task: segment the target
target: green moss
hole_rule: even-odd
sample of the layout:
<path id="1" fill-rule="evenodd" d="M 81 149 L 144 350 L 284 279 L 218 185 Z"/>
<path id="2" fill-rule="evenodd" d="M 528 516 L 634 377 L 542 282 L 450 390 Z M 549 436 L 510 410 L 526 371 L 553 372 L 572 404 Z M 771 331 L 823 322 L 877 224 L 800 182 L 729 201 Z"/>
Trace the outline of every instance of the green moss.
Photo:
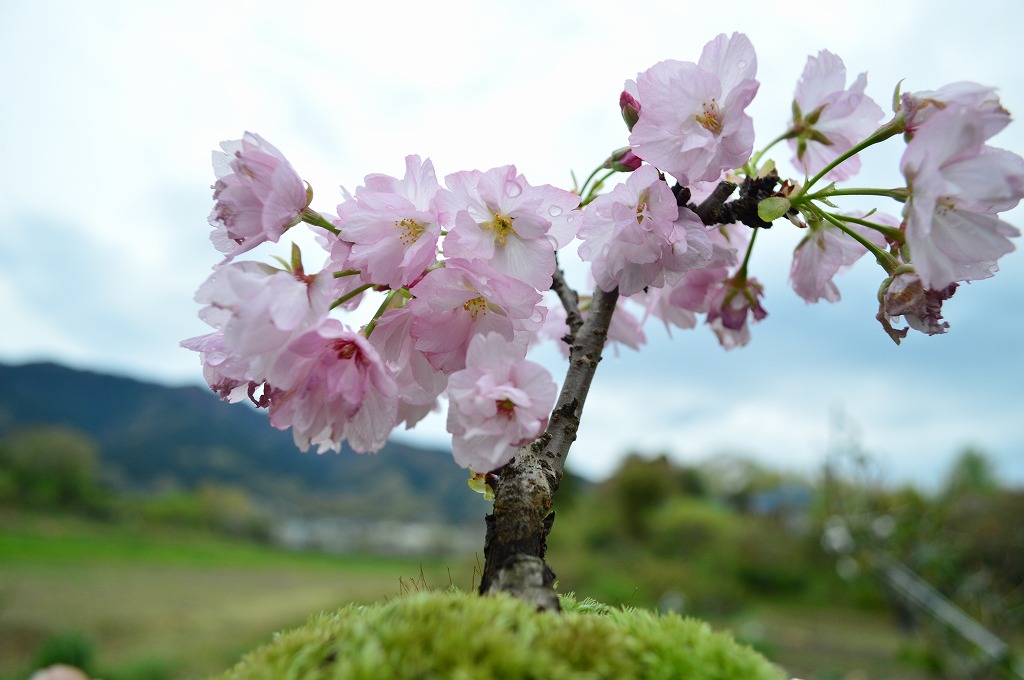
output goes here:
<path id="1" fill-rule="evenodd" d="M 673 615 L 659 616 L 646 611 L 614 609 L 588 600 L 578 604 L 571 595 L 562 598 L 564 614 L 540 613 L 508 597 L 485 598 L 461 593 L 423 592 L 382 604 L 347 607 L 337 612 L 320 614 L 303 627 L 279 635 L 269 644 L 252 652 L 218 680 L 433 678 L 531 678 L 550 680 L 565 678 L 686 678 L 692 680 L 781 680 L 783 673 L 749 648 L 739 644 L 726 634 L 713 632 L 706 623 Z"/>

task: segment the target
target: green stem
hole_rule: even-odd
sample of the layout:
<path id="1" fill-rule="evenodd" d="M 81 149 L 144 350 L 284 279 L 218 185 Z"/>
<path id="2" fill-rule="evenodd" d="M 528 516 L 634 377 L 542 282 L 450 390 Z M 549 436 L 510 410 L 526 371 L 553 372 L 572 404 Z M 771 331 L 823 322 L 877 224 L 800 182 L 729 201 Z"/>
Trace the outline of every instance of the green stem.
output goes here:
<path id="1" fill-rule="evenodd" d="M 365 291 L 373 287 L 373 284 L 364 284 L 335 300 L 330 307 L 332 310 L 343 304 Z"/>
<path id="2" fill-rule="evenodd" d="M 850 228 L 840 219 L 829 213 L 821 212 L 820 215 L 862 245 L 875 256 L 877 262 L 887 273 L 887 275 L 892 276 L 894 271 L 901 265 L 894 257 L 884 250 L 872 243 L 860 234 Z"/>
<path id="3" fill-rule="evenodd" d="M 862 225 L 875 230 L 882 234 L 889 240 L 893 242 L 902 244 L 904 241 L 904 235 L 899 229 L 870 221 L 866 219 L 845 215 L 830 213 L 823 213 L 832 215 L 832 216 L 843 221 Z"/>
<path id="4" fill-rule="evenodd" d="M 747 269 L 757 235 L 760 230 L 759 228 L 754 228 L 752 232 L 750 241 L 743 261 L 734 279 L 739 284 L 744 284 L 747 278 Z"/>
<path id="5" fill-rule="evenodd" d="M 579 188 L 579 194 L 581 197 L 584 196 L 584 190 L 590 182 L 603 168 L 603 166 L 599 166 L 594 169 Z"/>
<path id="6" fill-rule="evenodd" d="M 817 174 L 807 181 L 800 194 L 806 194 L 809 188 L 836 167 L 861 151 L 873 145 L 881 142 L 897 134 L 904 132 L 906 128 L 906 121 L 901 111 L 890 121 L 884 124 L 868 137 L 839 156 L 827 165 Z"/>
<path id="7" fill-rule="evenodd" d="M 790 201 L 800 203 L 825 199 L 835 196 L 882 196 L 891 198 L 897 201 L 905 203 L 909 197 L 909 190 L 903 187 L 893 189 L 871 188 L 831 189 L 827 188 L 812 194 L 804 194 L 800 196 L 798 200 Z"/>
<path id="8" fill-rule="evenodd" d="M 379 307 L 368 324 L 364 328 L 363 335 L 368 338 L 376 326 L 379 319 L 388 308 L 392 300 L 401 291 L 397 290 L 392 290 L 387 293 L 383 302 Z"/>
<path id="9" fill-rule="evenodd" d="M 603 182 L 617 172 L 616 170 L 610 170 L 598 179 L 587 194 L 581 198 L 580 208 L 581 208 L 587 205 L 595 199 L 597 195 L 593 193 Z"/>
<path id="10" fill-rule="evenodd" d="M 335 272 L 333 274 L 334 278 L 339 278 L 349 276 L 361 274 L 361 270 L 349 269 Z"/>
<path id="11" fill-rule="evenodd" d="M 753 155 L 746 165 L 748 174 L 755 177 L 757 173 L 757 165 L 762 157 L 766 154 L 768 150 L 781 141 L 794 137 L 796 134 L 795 130 L 790 129 L 780 135 L 767 144 L 765 147 Z"/>

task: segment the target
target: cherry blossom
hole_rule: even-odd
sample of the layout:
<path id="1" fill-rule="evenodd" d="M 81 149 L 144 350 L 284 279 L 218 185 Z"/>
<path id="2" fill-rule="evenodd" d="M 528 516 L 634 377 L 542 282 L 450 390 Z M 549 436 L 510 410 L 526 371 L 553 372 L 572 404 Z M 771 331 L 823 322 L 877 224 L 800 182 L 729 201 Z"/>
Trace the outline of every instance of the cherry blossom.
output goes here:
<path id="1" fill-rule="evenodd" d="M 447 386 L 448 377 L 446 373 L 434 369 L 424 353 L 415 347 L 415 339 L 410 330 L 415 317 L 406 305 L 400 308 L 387 310 L 380 318 L 369 339 L 393 373 L 398 389 L 399 404 L 396 423 L 405 423 L 407 429 L 412 427 L 429 413 L 439 407 L 438 398 Z"/>
<path id="2" fill-rule="evenodd" d="M 354 451 L 362 453 L 380 450 L 396 423 L 398 403 L 396 382 L 375 348 L 360 334 L 350 331 L 337 319 L 325 319 L 320 324 L 298 336 L 277 357 L 267 373 L 267 384 L 264 402 L 268 405 L 271 425 L 279 429 L 291 428 L 296 445 L 304 452 L 316 444 L 320 453 L 330 450 L 339 451 L 346 440 Z"/>
<path id="3" fill-rule="evenodd" d="M 936 113 L 950 106 L 966 108 L 974 112 L 974 117 L 981 126 L 984 139 L 989 139 L 1008 125 L 1010 121 L 1010 114 L 1002 106 L 994 88 L 967 81 L 960 81 L 945 85 L 934 91 L 921 91 L 905 93 L 901 96 L 901 110 L 905 118 L 907 135 L 912 135 Z"/>
<path id="4" fill-rule="evenodd" d="M 794 163 L 809 175 L 815 175 L 830 163 L 874 131 L 883 116 L 883 110 L 864 93 L 867 82 L 866 73 L 861 73 L 849 87 L 845 88 L 846 70 L 842 59 L 827 50 L 821 50 L 817 57 L 810 56 L 797 86 L 794 101 L 794 123 L 791 129 L 796 136 L 788 140 L 795 152 Z M 829 180 L 838 181 L 847 179 L 859 171 L 861 161 L 855 155 L 830 171 L 826 176 Z"/>
<path id="5" fill-rule="evenodd" d="M 266 241 L 276 242 L 286 229 L 297 224 L 310 199 L 306 186 L 280 151 L 254 133 L 246 132 L 241 140 L 221 142 L 223 152 L 213 152 L 213 163 L 217 180 L 213 187 L 215 206 L 209 217 L 209 222 L 215 228 L 210 237 L 216 249 L 227 254 L 226 262 Z"/>
<path id="6" fill-rule="evenodd" d="M 1020 236 L 1020 231 L 998 218 L 997 213 L 1014 208 L 1024 195 L 1024 160 L 1012 153 L 983 145 L 988 131 L 984 120 L 975 109 L 951 105 L 930 115 L 908 143 L 900 164 L 910 190 L 910 198 L 904 209 L 906 240 L 915 269 L 925 288 L 940 291 L 953 282 L 988 278 L 998 270 L 997 259 L 1015 249 L 1009 238 Z"/>
<path id="7" fill-rule="evenodd" d="M 763 320 L 768 315 L 759 302 L 763 294 L 763 287 L 754 277 L 739 281 L 734 277 L 723 282 L 711 292 L 707 320 L 722 346 L 728 350 L 745 345 L 750 341 L 749 316 L 756 322 Z"/>
<path id="8" fill-rule="evenodd" d="M 519 446 L 527 444 L 542 433 L 547 424 L 549 414 L 554 405 L 557 388 L 548 371 L 537 363 L 526 360 L 526 341 L 510 341 L 495 333 L 474 336 L 467 353 L 465 368 L 450 375 L 448 391 L 449 405 L 447 428 L 453 435 L 453 456 L 458 464 L 479 471 L 495 470 L 511 460 Z"/>
<path id="9" fill-rule="evenodd" d="M 796 247 L 790 271 L 790 281 L 795 292 L 809 304 L 823 299 L 834 304 L 841 297 L 832 277 L 849 267 L 867 252 L 867 248 L 833 224 L 826 221 L 810 220 L 808 224 L 808 232 Z M 847 227 L 881 249 L 887 245 L 884 236 L 875 229 L 850 222 Z M 873 221 L 897 228 L 899 222 L 893 217 L 874 212 L 871 217 Z"/>
<path id="10" fill-rule="evenodd" d="M 223 331 L 223 344 L 234 356 L 251 360 L 254 373 L 258 376 L 274 353 L 280 350 L 298 333 L 314 325 L 327 315 L 338 285 L 330 276 L 307 276 L 302 273 L 292 273 L 259 262 L 243 261 L 218 266 L 196 293 L 195 300 L 206 305 L 200 312 L 200 317 L 214 328 Z"/>
<path id="11" fill-rule="evenodd" d="M 204 378 L 212 391 L 216 392 L 221 399 L 232 403 L 244 400 L 248 395 L 250 387 L 253 383 L 250 370 L 249 362 L 236 356 L 225 347 L 222 329 L 208 334 L 187 339 L 179 343 L 181 347 L 200 353 Z"/>
<path id="12" fill-rule="evenodd" d="M 414 347 L 425 355 L 430 364 L 437 370 L 451 373 L 464 367 L 467 349 L 474 335 L 493 332 L 511 341 L 518 332 L 529 332 L 539 328 L 546 310 L 540 304 L 541 294 L 528 284 L 516 278 L 498 273 L 481 262 L 460 260 L 447 260 L 444 267 L 430 272 L 409 290 L 416 297 L 409 302 L 408 310 L 415 317 L 410 323 L 410 333 L 414 339 Z"/>
<path id="13" fill-rule="evenodd" d="M 577 216 L 574 210 L 579 204 L 579 196 L 548 185 L 535 187 L 530 185 L 513 165 L 482 171 L 465 171 L 446 176 L 445 182 L 449 190 L 438 196 L 438 203 L 444 220 L 451 228 L 444 241 L 445 256 L 470 260 L 478 259 L 486 261 L 496 271 L 520 279 L 541 290 L 549 288 L 555 267 L 555 249 L 567 244 L 574 235 L 573 223 Z"/>
<path id="14" fill-rule="evenodd" d="M 435 198 L 440 189 L 430 160 L 422 161 L 419 156 L 411 155 L 406 158 L 406 172 L 403 180 L 379 174 L 366 176 L 365 185 L 356 189 L 355 194 L 338 207 L 339 238 L 352 244 L 345 267 L 360 270 L 360 277 L 364 282 L 382 285 L 395 289 L 413 284 L 437 258 L 437 247 L 441 232 Z"/>
<path id="15" fill-rule="evenodd" d="M 635 83 L 627 82 L 626 91 L 636 93 L 635 100 L 639 102 L 639 119 L 633 127 L 629 140 L 636 155 L 674 177 L 684 186 L 694 182 L 717 180 L 725 170 L 739 167 L 746 163 L 753 149 L 754 133 L 752 120 L 744 111 L 757 92 L 759 84 L 754 78 L 756 73 L 756 54 L 746 35 L 734 33 L 730 38 L 723 33 L 706 45 L 698 63 L 669 60 L 660 62 L 637 76 Z"/>
<path id="16" fill-rule="evenodd" d="M 711 243 L 703 223 L 690 209 L 677 206 L 675 195 L 654 167 L 645 164 L 610 192 L 597 198 L 585 208 L 579 236 L 583 241 L 579 249 L 580 258 L 592 263 L 593 275 L 599 287 L 606 292 L 618 287 L 621 294 L 628 296 L 639 292 L 646 287 L 660 287 L 677 281 L 687 271 L 705 266 L 711 255 Z"/>

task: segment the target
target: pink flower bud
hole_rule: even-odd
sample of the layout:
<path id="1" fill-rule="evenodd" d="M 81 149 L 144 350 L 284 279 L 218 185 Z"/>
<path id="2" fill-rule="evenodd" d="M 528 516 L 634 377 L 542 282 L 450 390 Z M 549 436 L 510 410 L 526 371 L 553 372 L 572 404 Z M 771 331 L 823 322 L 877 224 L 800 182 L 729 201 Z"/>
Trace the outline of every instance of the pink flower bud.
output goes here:
<path id="1" fill-rule="evenodd" d="M 619 104 L 622 116 L 629 130 L 632 131 L 633 127 L 639 120 L 639 116 L 641 105 L 632 94 L 624 90 L 620 95 L 620 99 Z"/>

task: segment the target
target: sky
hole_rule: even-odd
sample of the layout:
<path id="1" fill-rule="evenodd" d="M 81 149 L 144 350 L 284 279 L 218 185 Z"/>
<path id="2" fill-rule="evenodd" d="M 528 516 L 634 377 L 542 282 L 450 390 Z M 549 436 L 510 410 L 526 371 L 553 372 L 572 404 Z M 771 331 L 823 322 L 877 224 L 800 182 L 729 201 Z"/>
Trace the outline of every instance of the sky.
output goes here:
<path id="1" fill-rule="evenodd" d="M 808 56 L 826 48 L 844 58 L 849 77 L 868 72 L 868 93 L 887 111 L 896 82 L 913 92 L 964 79 L 998 87 L 1006 109 L 1024 112 L 1024 82 L 1017 49 L 1024 3 L 977 0 L 969 6 L 948 0 L 817 2 L 791 13 L 758 3 L 603 3 L 539 0 L 508 2 L 192 2 L 163 3 L 40 1 L 0 3 L 0 313 L 0 362 L 47 360 L 174 385 L 203 384 L 197 356 L 178 347 L 179 340 L 207 332 L 191 296 L 221 256 L 210 246 L 211 150 L 249 129 L 279 147 L 315 192 L 313 207 L 327 213 L 369 173 L 401 174 L 408 153 L 431 158 L 439 175 L 514 163 L 530 182 L 572 188 L 571 171 L 582 178 L 628 137 L 616 104 L 624 81 L 663 59 L 696 61 L 705 42 L 721 32 L 744 31 L 757 49 L 760 91 L 749 109 L 761 145 L 784 130 L 796 81 Z M 1018 292 L 1024 288 L 1024 258 L 1018 250 L 1002 259 L 997 277 L 963 286 L 944 308 L 951 332 L 942 336 L 912 335 L 897 348 L 874 319 L 882 270 L 866 259 L 838 279 L 842 301 L 807 306 L 786 283 L 797 230 L 781 225 L 759 237 L 750 270 L 766 287 L 767 320 L 754 327 L 751 345 L 726 353 L 706 327 L 671 334 L 652 322 L 644 349 L 608 353 L 595 380 L 568 466 L 593 480 L 612 474 L 625 452 L 666 453 L 685 464 L 737 453 L 774 467 L 811 473 L 841 441 L 853 440 L 874 459 L 886 480 L 934 486 L 965 446 L 982 450 L 1005 482 L 1024 485 L 1024 366 L 1019 349 L 1024 327 Z M 864 153 L 864 171 L 846 186 L 901 187 L 899 142 Z M 448 445 L 442 413 L 396 438 L 415 443 Z M 1024 153 L 1024 127 L 1015 122 L 990 143 Z M 551 349 L 537 356 L 557 374 L 565 369 Z M 286 250 L 280 244 L 253 251 L 261 259 Z M 1024 227 L 1024 208 L 1005 215 L 1009 223 Z M 571 274 L 583 271 L 568 252 L 562 258 Z M 785 171 L 790 153 L 773 154 Z M 871 204 L 894 214 L 899 204 Z"/>

